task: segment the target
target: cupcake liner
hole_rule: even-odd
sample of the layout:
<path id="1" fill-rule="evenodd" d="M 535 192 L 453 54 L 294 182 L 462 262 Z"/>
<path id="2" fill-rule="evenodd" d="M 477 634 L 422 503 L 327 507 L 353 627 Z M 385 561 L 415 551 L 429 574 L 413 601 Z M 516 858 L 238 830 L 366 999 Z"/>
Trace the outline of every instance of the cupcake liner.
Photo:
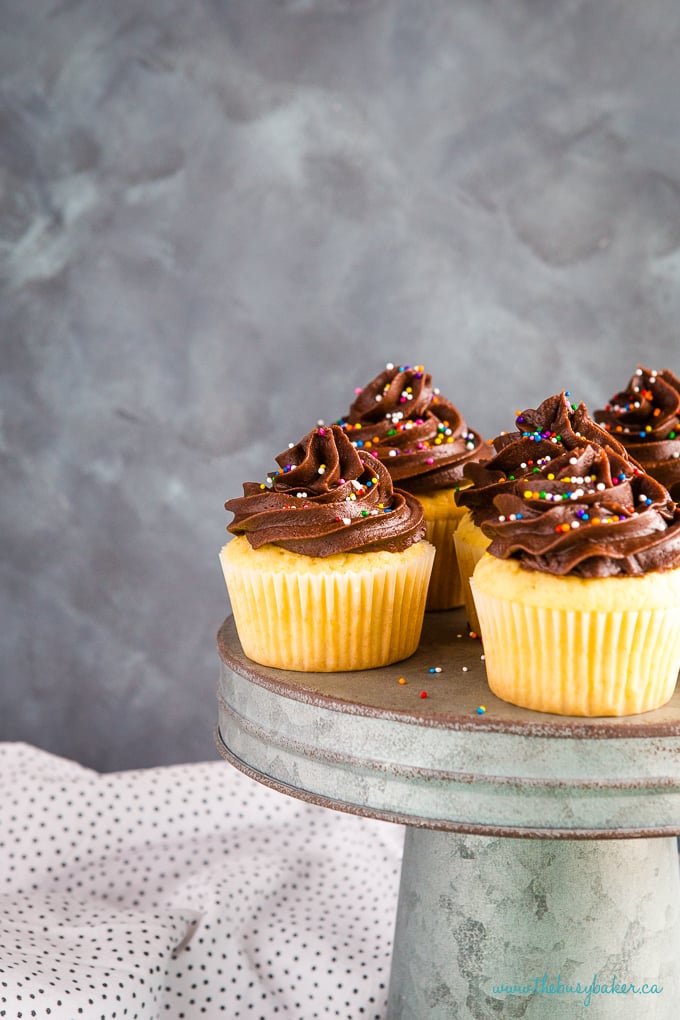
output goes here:
<path id="1" fill-rule="evenodd" d="M 436 551 L 427 597 L 426 610 L 442 610 L 454 608 L 463 604 L 464 594 L 453 539 L 459 518 L 447 517 L 428 518 L 426 510 L 424 520 L 426 528 L 425 539 L 435 547 Z"/>
<path id="2" fill-rule="evenodd" d="M 467 541 L 466 537 L 457 530 L 454 534 L 454 546 L 456 554 L 464 604 L 467 618 L 471 630 L 481 636 L 481 626 L 472 593 L 470 581 L 476 565 L 479 560 L 485 553 L 485 549 L 480 545 L 474 545 Z"/>
<path id="3" fill-rule="evenodd" d="M 477 587 L 473 577 L 472 588 L 484 639 L 485 664 L 489 686 L 499 698 L 524 708 L 564 715 L 587 716 L 621 716 L 650 711 L 666 703 L 673 695 L 680 666 L 680 606 L 614 611 L 549 609 L 495 596 Z"/>
<path id="4" fill-rule="evenodd" d="M 319 560 L 311 560 L 314 569 L 304 569 L 311 558 L 300 556 L 297 570 L 284 570 L 268 565 L 266 546 L 254 553 L 251 564 L 241 556 L 234 563 L 225 548 L 219 553 L 239 637 L 246 656 L 263 665 L 306 672 L 348 671 L 382 666 L 406 658 L 416 650 L 420 639 L 428 583 L 435 551 L 428 542 L 421 542 L 402 553 L 373 555 L 369 553 L 342 556 L 342 567 L 321 569 Z"/>

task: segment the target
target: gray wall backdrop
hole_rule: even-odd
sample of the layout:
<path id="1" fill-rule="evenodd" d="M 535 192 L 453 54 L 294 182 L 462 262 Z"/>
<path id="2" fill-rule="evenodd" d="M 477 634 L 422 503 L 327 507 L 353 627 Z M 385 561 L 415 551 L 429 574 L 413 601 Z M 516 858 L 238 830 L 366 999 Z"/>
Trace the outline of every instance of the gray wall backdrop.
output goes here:
<path id="1" fill-rule="evenodd" d="M 228 518 L 222 503 L 274 467 L 273 457 L 321 419 L 332 421 L 387 361 L 422 362 L 471 424 L 490 436 L 511 426 L 515 411 L 565 387 L 594 409 L 625 383 L 638 363 L 680 371 L 680 9 L 674 0 L 326 0 L 0 0 L 0 148 L 2 579 L 0 595 L 0 739 L 28 741 L 103 770 L 214 758 L 216 630 L 229 609 L 217 558 Z"/>

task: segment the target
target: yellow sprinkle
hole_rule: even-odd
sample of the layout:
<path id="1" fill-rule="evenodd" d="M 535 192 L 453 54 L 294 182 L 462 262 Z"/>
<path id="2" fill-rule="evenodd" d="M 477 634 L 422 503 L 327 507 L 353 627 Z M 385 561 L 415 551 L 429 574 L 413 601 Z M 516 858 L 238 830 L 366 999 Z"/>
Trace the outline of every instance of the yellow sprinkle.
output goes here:
<path id="1" fill-rule="evenodd" d="M 407 682 L 406 678 L 402 676 L 402 677 L 399 678 L 399 684 L 401 685 L 405 685 Z"/>

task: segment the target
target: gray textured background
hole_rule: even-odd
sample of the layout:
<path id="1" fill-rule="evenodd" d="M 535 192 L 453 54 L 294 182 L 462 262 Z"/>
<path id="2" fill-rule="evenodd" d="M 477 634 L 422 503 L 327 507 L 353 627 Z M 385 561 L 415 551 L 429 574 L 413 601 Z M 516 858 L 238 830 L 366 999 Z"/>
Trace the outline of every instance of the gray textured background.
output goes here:
<path id="1" fill-rule="evenodd" d="M 0 150 L 2 581 L 0 593 L 0 739 L 22 739 L 105 770 L 214 757 L 216 630 L 228 608 L 217 557 L 227 519 L 222 502 L 274 466 L 272 457 L 322 419 L 333 420 L 387 360 L 424 363 L 445 393 L 487 437 L 511 425 L 515 411 L 565 387 L 594 409 L 627 381 L 637 362 L 680 370 L 680 13 L 676 0 L 362 0 L 115 0 L 0 0 Z"/>

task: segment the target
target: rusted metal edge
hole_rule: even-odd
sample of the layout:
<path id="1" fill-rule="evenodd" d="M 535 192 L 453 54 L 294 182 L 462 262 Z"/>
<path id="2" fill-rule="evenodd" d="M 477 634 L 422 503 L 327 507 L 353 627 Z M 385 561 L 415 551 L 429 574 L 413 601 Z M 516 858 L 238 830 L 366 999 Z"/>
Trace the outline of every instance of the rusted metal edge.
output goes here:
<path id="1" fill-rule="evenodd" d="M 231 752 L 222 739 L 219 727 L 215 727 L 215 743 L 220 756 L 250 778 L 276 791 L 300 800 L 330 809 L 359 816 L 369 817 L 413 828 L 422 828 L 476 835 L 531 839 L 590 840 L 673 837 L 680 835 L 680 826 L 662 826 L 653 828 L 623 829 L 574 829 L 501 826 L 433 819 L 416 818 L 398 813 L 357 805 L 310 793 L 282 782 L 252 768 Z"/>

